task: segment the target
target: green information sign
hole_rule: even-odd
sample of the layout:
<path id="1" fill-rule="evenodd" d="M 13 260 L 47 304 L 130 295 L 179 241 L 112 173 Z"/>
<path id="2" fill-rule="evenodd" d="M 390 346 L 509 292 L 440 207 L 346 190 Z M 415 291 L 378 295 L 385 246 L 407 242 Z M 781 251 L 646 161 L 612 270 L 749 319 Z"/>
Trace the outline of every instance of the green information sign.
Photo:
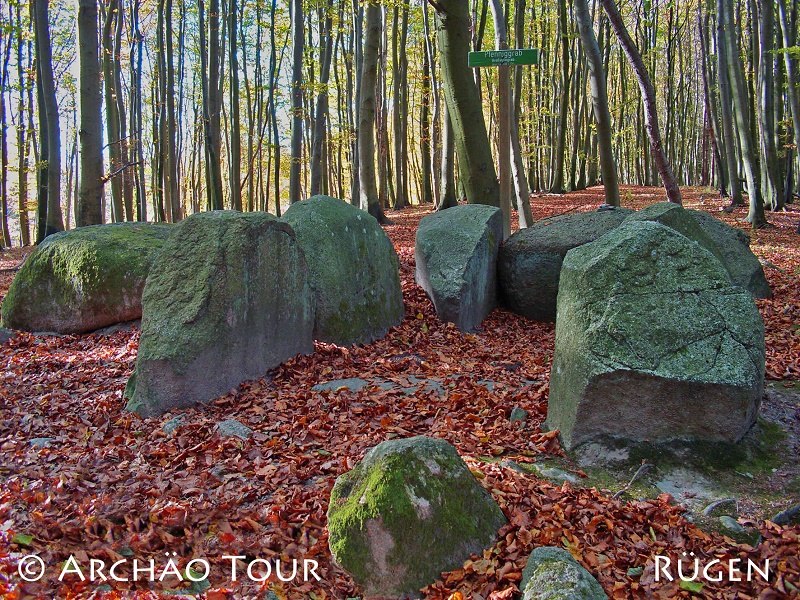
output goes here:
<path id="1" fill-rule="evenodd" d="M 535 48 L 527 49 L 516 49 L 469 52 L 468 59 L 468 67 L 486 67 L 506 65 L 531 65 L 538 64 L 539 60 L 539 49 Z"/>

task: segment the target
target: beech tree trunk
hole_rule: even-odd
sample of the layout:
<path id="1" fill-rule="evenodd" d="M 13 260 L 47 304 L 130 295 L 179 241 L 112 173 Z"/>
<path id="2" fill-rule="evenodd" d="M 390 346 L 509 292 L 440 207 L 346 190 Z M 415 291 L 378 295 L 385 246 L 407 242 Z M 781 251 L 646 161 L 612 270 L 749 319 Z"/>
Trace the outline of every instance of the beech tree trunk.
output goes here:
<path id="1" fill-rule="evenodd" d="M 359 164 L 360 195 L 361 199 L 360 206 L 374 216 L 382 224 L 387 223 L 378 195 L 375 167 L 375 126 L 377 67 L 379 56 L 379 43 L 382 25 L 382 11 L 381 6 L 370 0 L 365 11 L 365 31 L 362 61 L 363 65 L 361 80 L 362 85 L 358 120 Z"/>
<path id="2" fill-rule="evenodd" d="M 290 161 L 290 183 L 289 196 L 292 203 L 302 200 L 301 172 L 302 162 L 303 127 L 303 95 L 302 91 L 303 75 L 304 23 L 302 0 L 292 0 L 292 43 L 293 51 L 291 103 L 292 117 Z"/>
<path id="3" fill-rule="evenodd" d="M 595 34 L 587 0 L 574 0 L 574 9 L 582 44 L 588 63 L 593 112 L 597 130 L 598 151 L 605 195 L 605 203 L 614 206 L 620 206 L 620 201 L 616 162 L 614 157 L 612 141 L 611 124 L 606 85 L 606 75 L 603 66 L 603 60 Z"/>
<path id="4" fill-rule="evenodd" d="M 682 205 L 681 193 L 673 172 L 665 154 L 660 134 L 654 89 L 649 74 L 640 54 L 625 25 L 614 0 L 600 0 L 612 27 L 631 65 L 640 88 L 643 103 L 646 131 L 649 139 L 652 156 L 667 193 L 668 201 Z"/>
<path id="5" fill-rule="evenodd" d="M 467 64 L 467 57 L 470 47 L 470 21 L 467 3 L 463 0 L 444 0 L 435 4 L 436 12 L 437 32 L 444 92 L 453 129 L 456 152 L 458 157 L 461 182 L 469 202 L 499 206 L 499 185 L 486 129 L 480 97 L 473 76 Z"/>
<path id="6" fill-rule="evenodd" d="M 102 103 L 98 29 L 98 11 L 97 0 L 79 0 L 77 22 L 80 70 L 80 180 L 79 203 L 76 219 L 77 226 L 82 226 L 102 223 L 104 219 L 103 206 Z M 53 156 L 53 148 L 49 147 L 49 153 Z M 52 207 L 48 206 L 48 215 Z"/>

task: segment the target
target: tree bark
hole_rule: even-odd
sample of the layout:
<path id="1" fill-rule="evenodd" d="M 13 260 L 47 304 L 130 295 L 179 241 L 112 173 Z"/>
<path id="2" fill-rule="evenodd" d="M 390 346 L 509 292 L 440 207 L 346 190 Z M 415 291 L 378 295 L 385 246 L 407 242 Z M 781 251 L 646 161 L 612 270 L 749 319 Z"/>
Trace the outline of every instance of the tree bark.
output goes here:
<path id="1" fill-rule="evenodd" d="M 558 0 L 558 23 L 560 43 L 561 75 L 561 89 L 558 128 L 558 136 L 555 141 L 555 151 L 553 161 L 553 172 L 550 192 L 560 194 L 565 193 L 564 180 L 564 168 L 568 114 L 570 95 L 569 34 L 567 20 L 566 0 Z"/>
<path id="2" fill-rule="evenodd" d="M 593 112 L 597 128 L 597 134 L 599 158 L 605 194 L 605 203 L 612 206 L 620 206 L 620 201 L 616 161 L 614 157 L 612 141 L 611 124 L 606 85 L 606 77 L 601 53 L 594 32 L 593 24 L 588 5 L 587 0 L 574 0 L 574 9 L 582 44 L 588 63 Z"/>
<path id="3" fill-rule="evenodd" d="M 360 160 L 359 164 L 360 196 L 360 206 L 376 218 L 380 224 L 388 223 L 379 200 L 375 169 L 375 118 L 376 104 L 377 66 L 379 55 L 379 42 L 382 25 L 382 11 L 381 6 L 370 0 L 365 11 L 365 31 L 362 61 L 363 67 L 361 81 L 362 85 L 359 112 L 358 136 Z"/>
<path id="4" fill-rule="evenodd" d="M 328 139 L 327 130 L 327 121 L 329 106 L 328 85 L 330 74 L 333 51 L 332 12 L 334 7 L 332 0 L 328 0 L 321 12 L 324 13 L 324 30 L 321 34 L 323 42 L 321 46 L 319 90 L 317 95 L 314 122 L 313 143 L 311 161 L 310 188 L 310 195 L 315 195 L 328 192 L 324 185 L 324 176 L 327 166 L 324 160 L 324 149 Z M 321 17 L 320 27 L 323 21 Z"/>
<path id="5" fill-rule="evenodd" d="M 79 208 L 76 218 L 77 225 L 82 226 L 102 223 L 104 219 L 103 210 L 103 182 L 101 73 L 99 60 L 98 15 L 97 0 L 80 0 L 77 21 L 80 69 L 80 179 Z"/>
<path id="6" fill-rule="evenodd" d="M 760 185 L 760 175 L 757 151 L 754 146 L 751 128 L 752 117 L 746 89 L 732 15 L 732 0 L 720 0 L 721 13 L 718 18 L 722 20 L 722 31 L 725 44 L 725 52 L 729 79 L 731 84 L 733 112 L 741 150 L 741 157 L 747 181 L 749 203 L 748 220 L 754 228 L 762 227 L 767 223 L 764 215 L 762 191 Z"/>
<path id="7" fill-rule="evenodd" d="M 237 0 L 229 0 L 228 12 L 229 34 L 229 72 L 230 86 L 229 95 L 231 120 L 229 181 L 231 206 L 233 210 L 242 211 L 241 174 L 241 133 L 239 95 L 239 68 L 237 43 L 238 27 L 238 5 Z"/>
<path id="8" fill-rule="evenodd" d="M 670 202 L 682 204 L 681 193 L 671 167 L 665 154 L 660 134 L 655 97 L 655 90 L 650 79 L 647 69 L 635 44 L 627 30 L 614 0 L 600 0 L 612 27 L 632 67 L 641 91 L 644 111 L 646 131 L 649 139 L 652 156 Z"/>
<path id="9" fill-rule="evenodd" d="M 302 200 L 301 177 L 303 136 L 303 95 L 302 91 L 303 77 L 304 24 L 302 0 L 292 0 L 293 61 L 292 68 L 291 110 L 292 117 L 290 163 L 290 185 L 289 196 L 292 203 Z"/>
<path id="10" fill-rule="evenodd" d="M 469 202 L 499 206 L 499 185 L 490 147 L 479 94 L 472 75 L 466 62 L 470 44 L 470 22 L 467 3 L 462 0 L 443 0 L 433 5 L 436 10 L 437 32 L 445 97 L 452 125 L 462 184 Z"/>

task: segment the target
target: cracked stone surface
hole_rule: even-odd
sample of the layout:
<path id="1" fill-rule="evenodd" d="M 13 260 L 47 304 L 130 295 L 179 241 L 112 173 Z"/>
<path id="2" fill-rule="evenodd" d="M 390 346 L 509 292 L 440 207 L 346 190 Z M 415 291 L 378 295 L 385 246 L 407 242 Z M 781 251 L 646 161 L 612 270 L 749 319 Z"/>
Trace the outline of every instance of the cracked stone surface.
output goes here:
<path id="1" fill-rule="evenodd" d="M 725 268 L 711 253 L 670 228 L 655 222 L 629 221 L 602 238 L 567 253 L 562 267 L 547 426 L 560 431 L 562 440 L 568 449 L 604 436 L 658 443 L 672 440 L 737 442 L 755 422 L 763 388 L 764 366 L 764 332 L 762 320 L 749 292 L 732 284 Z"/>

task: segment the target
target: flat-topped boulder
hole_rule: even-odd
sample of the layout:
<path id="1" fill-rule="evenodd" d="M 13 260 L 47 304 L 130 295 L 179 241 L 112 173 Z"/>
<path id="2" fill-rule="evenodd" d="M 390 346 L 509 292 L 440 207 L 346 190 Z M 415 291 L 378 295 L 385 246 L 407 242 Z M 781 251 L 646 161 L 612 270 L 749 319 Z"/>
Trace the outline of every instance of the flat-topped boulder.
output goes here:
<path id="1" fill-rule="evenodd" d="M 192 215 L 180 224 L 153 264 L 143 295 L 142 328 L 135 371 L 126 388 L 127 408 L 143 416 L 151 416 L 208 401 L 226 393 L 243 381 L 262 377 L 270 369 L 299 353 L 310 353 L 313 349 L 313 301 L 304 257 L 290 226 L 263 212 L 213 211 Z"/>
<path id="2" fill-rule="evenodd" d="M 669 227 L 646 220 L 626 223 L 595 242 L 567 252 L 562 268 L 553 363 L 546 426 L 560 431 L 562 442 L 569 449 L 593 440 L 610 437 L 640 442 L 661 443 L 676 440 L 714 442 L 738 442 L 755 422 L 764 382 L 764 325 L 749 292 L 731 283 L 728 273 L 714 255 Z"/>
<path id="3" fill-rule="evenodd" d="M 520 230 L 507 239 L 501 247 L 498 262 L 498 280 L 501 302 L 511 311 L 537 321 L 554 321 L 556 317 L 556 305 L 562 261 L 568 251 L 597 239 L 621 224 L 633 211 L 621 208 L 611 208 L 592 212 L 563 215 L 536 222 L 530 227 Z"/>
<path id="4" fill-rule="evenodd" d="M 760 263 L 749 247 L 749 237 L 742 231 L 729 226 L 715 217 L 703 211 L 687 210 L 675 203 L 663 202 L 651 205 L 627 217 L 626 222 L 643 220 L 657 222 L 670 227 L 709 251 L 722 263 L 729 275 L 732 282 L 748 290 L 756 298 L 771 298 L 771 292 Z"/>
<path id="5" fill-rule="evenodd" d="M 442 440 L 419 436 L 406 439 L 386 441 L 371 449 L 354 469 L 338 478 L 332 491 L 328 512 L 329 546 L 335 561 L 352 575 L 367 597 L 420 598 L 419 589 L 435 581 L 442 572 L 459 568 L 470 555 L 481 552 L 495 542 L 499 530 L 506 522 L 506 518 L 493 498 L 477 481 L 452 445 Z"/>
<path id="6" fill-rule="evenodd" d="M 344 201 L 326 196 L 315 196 L 310 199 L 292 204 L 281 218 L 295 230 L 297 240 L 305 255 L 309 271 L 309 280 L 316 300 L 315 339 L 336 344 L 368 343 L 384 336 L 392 326 L 398 325 L 405 316 L 399 274 L 399 261 L 390 240 L 374 217 Z"/>
<path id="7" fill-rule="evenodd" d="M 501 209 L 485 205 L 471 204 L 457 206 L 428 215 L 422 219 L 417 230 L 415 248 L 416 270 L 416 280 L 432 300 L 438 316 L 442 321 L 455 323 L 461 331 L 474 331 L 494 307 L 496 302 L 496 266 L 499 246 L 503 236 Z"/>
<path id="8" fill-rule="evenodd" d="M 173 229 L 172 225 L 131 222 L 88 226 L 53 234 L 44 239 L 29 256 L 15 277 L 2 304 L 2 323 L 4 327 L 35 332 L 84 333 L 118 323 L 140 319 L 142 312 L 141 298 L 146 279 L 155 255 L 167 241 Z"/>

